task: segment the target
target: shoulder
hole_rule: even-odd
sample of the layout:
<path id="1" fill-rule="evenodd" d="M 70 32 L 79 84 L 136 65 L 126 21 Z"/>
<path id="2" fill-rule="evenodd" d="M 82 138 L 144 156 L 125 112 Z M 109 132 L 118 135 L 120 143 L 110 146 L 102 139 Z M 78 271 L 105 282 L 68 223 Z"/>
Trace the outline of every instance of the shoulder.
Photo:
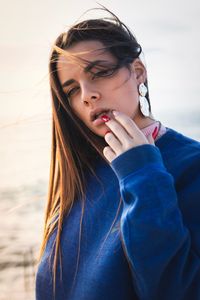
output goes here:
<path id="1" fill-rule="evenodd" d="M 168 128 L 167 132 L 156 142 L 156 146 L 159 148 L 163 158 L 164 163 L 167 169 L 176 177 L 180 176 L 187 173 L 187 176 L 191 176 L 198 175 L 200 178 L 200 142 L 184 135 L 172 129 Z"/>
<path id="2" fill-rule="evenodd" d="M 167 132 L 162 136 L 158 140 L 155 145 L 159 147 L 161 151 L 169 150 L 173 150 L 173 148 L 182 150 L 186 151 L 190 149 L 198 153 L 200 150 L 200 142 L 182 134 L 182 133 L 176 131 L 170 128 L 167 128 Z"/>

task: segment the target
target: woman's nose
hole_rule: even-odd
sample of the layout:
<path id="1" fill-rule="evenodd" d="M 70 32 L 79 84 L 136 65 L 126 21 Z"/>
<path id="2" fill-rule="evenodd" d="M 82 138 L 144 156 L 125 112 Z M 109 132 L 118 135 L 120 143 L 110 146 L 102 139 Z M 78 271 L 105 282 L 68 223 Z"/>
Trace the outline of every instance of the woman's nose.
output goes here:
<path id="1" fill-rule="evenodd" d="M 87 106 L 96 101 L 100 99 L 101 97 L 101 95 L 99 91 L 93 89 L 95 88 L 91 87 L 84 87 L 82 90 L 82 101 L 86 106 L 87 104 Z"/>

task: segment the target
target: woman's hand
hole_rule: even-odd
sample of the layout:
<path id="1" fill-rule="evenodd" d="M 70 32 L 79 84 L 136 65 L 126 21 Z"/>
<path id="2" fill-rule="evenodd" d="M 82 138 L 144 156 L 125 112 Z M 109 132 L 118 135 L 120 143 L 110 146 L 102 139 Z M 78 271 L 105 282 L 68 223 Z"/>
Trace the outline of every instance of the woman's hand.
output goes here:
<path id="1" fill-rule="evenodd" d="M 137 146 L 145 144 L 154 144 L 154 139 L 150 136 L 146 137 L 138 127 L 132 119 L 123 113 L 117 111 L 113 111 L 114 118 L 107 121 L 106 116 L 101 117 L 106 123 L 110 130 L 105 135 L 105 139 L 109 146 L 104 148 L 103 153 L 107 160 L 110 162 L 121 154 L 130 149 Z"/>

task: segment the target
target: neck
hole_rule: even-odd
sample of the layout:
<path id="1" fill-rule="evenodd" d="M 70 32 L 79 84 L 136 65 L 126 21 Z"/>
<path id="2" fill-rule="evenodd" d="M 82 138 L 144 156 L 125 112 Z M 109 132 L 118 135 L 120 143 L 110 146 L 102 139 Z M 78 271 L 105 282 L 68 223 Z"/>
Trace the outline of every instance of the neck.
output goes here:
<path id="1" fill-rule="evenodd" d="M 152 114 L 148 117 L 138 116 L 134 117 L 134 119 L 133 119 L 137 126 L 141 129 L 142 129 L 156 122 L 156 121 Z"/>

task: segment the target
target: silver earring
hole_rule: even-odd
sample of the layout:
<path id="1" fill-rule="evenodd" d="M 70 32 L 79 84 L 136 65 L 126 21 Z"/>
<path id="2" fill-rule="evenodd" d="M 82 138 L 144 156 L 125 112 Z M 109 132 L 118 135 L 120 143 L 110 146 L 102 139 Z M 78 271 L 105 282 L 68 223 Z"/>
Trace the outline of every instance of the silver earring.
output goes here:
<path id="1" fill-rule="evenodd" d="M 150 114 L 150 110 L 148 101 L 146 97 L 145 97 L 147 93 L 147 88 L 144 83 L 141 83 L 138 88 L 139 92 L 139 102 L 140 110 L 143 115 L 143 116 L 148 117 Z"/>

